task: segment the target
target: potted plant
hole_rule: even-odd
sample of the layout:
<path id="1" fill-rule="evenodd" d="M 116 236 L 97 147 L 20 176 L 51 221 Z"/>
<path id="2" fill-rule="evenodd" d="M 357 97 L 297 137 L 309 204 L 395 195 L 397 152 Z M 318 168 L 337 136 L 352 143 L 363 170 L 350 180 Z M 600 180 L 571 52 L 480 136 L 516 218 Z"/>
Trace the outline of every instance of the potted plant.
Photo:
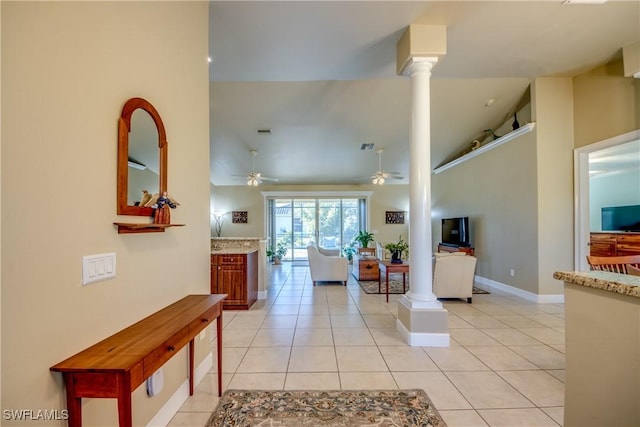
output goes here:
<path id="1" fill-rule="evenodd" d="M 356 241 L 354 241 L 349 244 L 344 246 L 342 250 L 343 255 L 348 259 L 349 263 L 351 263 L 353 259 L 353 255 L 356 253 L 355 242 Z"/>
<path id="2" fill-rule="evenodd" d="M 375 236 L 371 233 L 363 230 L 361 230 L 354 238 L 355 241 L 359 242 L 362 248 L 367 248 L 370 242 L 374 240 L 373 236 Z"/>
<path id="3" fill-rule="evenodd" d="M 269 261 L 273 261 L 273 258 L 275 254 L 275 251 L 271 248 L 267 248 L 266 251 L 266 255 Z"/>
<path id="4" fill-rule="evenodd" d="M 281 264 L 282 258 L 287 254 L 288 250 L 286 246 L 283 243 L 279 242 L 276 246 L 275 254 L 273 254 L 274 265 L 275 264 Z"/>
<path id="5" fill-rule="evenodd" d="M 396 243 L 389 243 L 385 245 L 385 248 L 391 252 L 392 256 L 391 263 L 402 263 L 402 253 L 408 251 L 408 244 L 403 240 L 401 236 L 399 236 L 399 241 Z"/>

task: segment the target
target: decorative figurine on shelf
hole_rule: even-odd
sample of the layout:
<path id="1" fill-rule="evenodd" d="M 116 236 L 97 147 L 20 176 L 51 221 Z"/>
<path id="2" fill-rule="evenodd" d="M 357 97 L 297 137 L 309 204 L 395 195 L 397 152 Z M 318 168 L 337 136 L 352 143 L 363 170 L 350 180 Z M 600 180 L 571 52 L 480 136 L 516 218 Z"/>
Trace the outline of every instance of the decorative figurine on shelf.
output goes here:
<path id="1" fill-rule="evenodd" d="M 143 206 L 143 208 L 150 199 L 151 201 L 151 194 L 149 194 L 148 190 L 142 190 L 142 196 L 139 206 Z"/>
<path id="2" fill-rule="evenodd" d="M 168 196 L 167 192 L 163 192 L 162 196 L 158 197 L 155 204 L 157 206 L 156 210 L 154 214 L 154 224 L 170 224 L 170 208 L 175 209 L 179 203 L 174 200 Z"/>
<path id="3" fill-rule="evenodd" d="M 165 206 L 163 205 L 167 205 L 171 208 L 174 209 L 177 207 L 177 203 L 170 198 L 167 193 L 168 192 L 163 192 L 162 196 L 159 197 L 157 201 L 158 208 L 161 208 Z"/>
<path id="4" fill-rule="evenodd" d="M 178 205 L 181 205 L 176 200 L 169 196 L 167 192 L 163 192 L 162 197 L 157 193 L 153 194 L 146 203 L 139 205 L 146 207 L 158 208 L 161 202 L 162 205 L 167 204 L 172 208 L 174 208 Z M 168 201 L 170 203 L 167 203 L 167 199 Z"/>
<path id="5" fill-rule="evenodd" d="M 518 129 L 520 126 L 520 125 L 517 119 L 517 113 L 514 113 L 514 120 L 512 124 L 512 128 L 514 131 Z"/>

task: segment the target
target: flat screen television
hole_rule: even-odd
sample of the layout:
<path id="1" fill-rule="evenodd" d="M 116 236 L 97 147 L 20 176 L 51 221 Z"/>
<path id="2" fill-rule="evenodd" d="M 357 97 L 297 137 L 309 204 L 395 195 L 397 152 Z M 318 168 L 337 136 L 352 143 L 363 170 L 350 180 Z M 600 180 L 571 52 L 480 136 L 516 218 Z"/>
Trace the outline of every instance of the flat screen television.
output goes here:
<path id="1" fill-rule="evenodd" d="M 442 218 L 442 244 L 452 246 L 459 246 L 466 247 L 470 246 L 469 219 L 468 217 L 460 217 L 456 218 Z"/>
<path id="2" fill-rule="evenodd" d="M 605 207 L 601 208 L 602 220 L 602 231 L 640 231 L 640 205 L 632 205 L 626 206 Z"/>

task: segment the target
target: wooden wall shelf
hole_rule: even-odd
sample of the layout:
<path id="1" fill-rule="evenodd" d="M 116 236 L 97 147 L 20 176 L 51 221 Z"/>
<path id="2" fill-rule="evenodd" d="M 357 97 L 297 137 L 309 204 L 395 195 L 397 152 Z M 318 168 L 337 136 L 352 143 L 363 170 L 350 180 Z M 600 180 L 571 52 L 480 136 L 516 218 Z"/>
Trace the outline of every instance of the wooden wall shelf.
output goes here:
<path id="1" fill-rule="evenodd" d="M 136 233 L 164 232 L 166 228 L 179 226 L 183 226 L 186 224 L 161 224 L 147 223 L 143 224 L 135 223 L 131 223 L 113 222 L 117 227 L 119 234 Z"/>
<path id="2" fill-rule="evenodd" d="M 531 122 L 521 126 L 521 127 L 498 138 L 486 144 L 481 146 L 475 150 L 470 152 L 447 163 L 434 169 L 432 173 L 437 174 L 488 151 L 514 139 L 533 130 L 535 126 L 535 122 Z"/>

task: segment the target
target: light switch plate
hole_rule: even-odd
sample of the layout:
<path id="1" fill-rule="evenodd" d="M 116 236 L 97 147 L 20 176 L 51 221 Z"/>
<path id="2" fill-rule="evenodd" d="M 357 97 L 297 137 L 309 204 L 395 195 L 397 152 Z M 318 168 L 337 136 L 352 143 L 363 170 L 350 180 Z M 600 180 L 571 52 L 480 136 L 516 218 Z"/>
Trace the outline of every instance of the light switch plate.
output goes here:
<path id="1" fill-rule="evenodd" d="M 83 277 L 82 281 L 82 285 L 87 285 L 99 281 L 116 277 L 116 253 L 106 253 L 104 254 L 100 254 L 85 256 L 83 256 L 82 273 Z"/>

